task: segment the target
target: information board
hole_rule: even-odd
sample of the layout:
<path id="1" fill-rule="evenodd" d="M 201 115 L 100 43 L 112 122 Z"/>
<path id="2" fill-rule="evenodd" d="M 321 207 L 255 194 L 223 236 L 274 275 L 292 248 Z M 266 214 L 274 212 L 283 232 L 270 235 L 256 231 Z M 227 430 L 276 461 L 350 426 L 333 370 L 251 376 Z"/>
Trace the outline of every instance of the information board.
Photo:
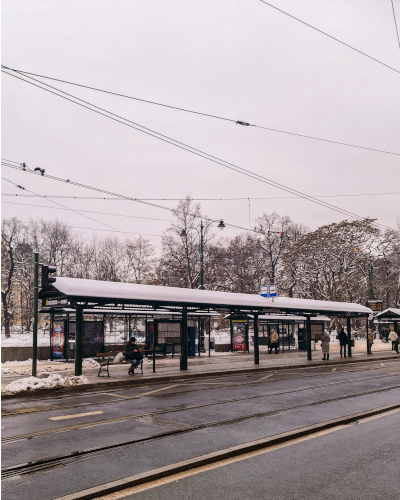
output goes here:
<path id="1" fill-rule="evenodd" d="M 247 342 L 247 321 L 236 320 L 232 320 L 232 328 L 233 332 L 232 339 L 232 351 L 245 351 Z"/>

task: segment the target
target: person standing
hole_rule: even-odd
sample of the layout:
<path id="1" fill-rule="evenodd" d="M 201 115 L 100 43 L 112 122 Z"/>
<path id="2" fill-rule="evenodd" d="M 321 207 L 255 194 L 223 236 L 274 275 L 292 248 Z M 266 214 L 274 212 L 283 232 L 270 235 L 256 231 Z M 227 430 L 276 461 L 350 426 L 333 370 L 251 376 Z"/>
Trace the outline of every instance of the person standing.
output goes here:
<path id="1" fill-rule="evenodd" d="M 329 360 L 329 349 L 330 337 L 329 333 L 325 330 L 322 335 L 321 338 L 321 344 L 323 356 L 322 360 Z"/>
<path id="2" fill-rule="evenodd" d="M 396 332 L 395 331 L 391 331 L 389 335 L 389 338 L 392 342 L 392 350 L 395 350 L 397 353 L 398 355 L 398 336 Z"/>
<path id="3" fill-rule="evenodd" d="M 374 343 L 373 333 L 371 329 L 368 328 L 367 339 L 367 341 L 369 345 L 369 353 L 372 354 L 372 346 Z"/>
<path id="4" fill-rule="evenodd" d="M 338 335 L 338 338 L 340 342 L 340 356 L 343 357 L 343 353 L 345 358 L 346 358 L 346 352 L 347 340 L 347 336 L 345 332 L 344 331 L 343 326 L 342 328 Z"/>
<path id="5" fill-rule="evenodd" d="M 271 354 L 273 348 L 275 348 L 275 354 L 278 354 L 278 334 L 276 330 L 274 329 L 271 330 L 270 339 L 270 343 L 269 354 Z"/>

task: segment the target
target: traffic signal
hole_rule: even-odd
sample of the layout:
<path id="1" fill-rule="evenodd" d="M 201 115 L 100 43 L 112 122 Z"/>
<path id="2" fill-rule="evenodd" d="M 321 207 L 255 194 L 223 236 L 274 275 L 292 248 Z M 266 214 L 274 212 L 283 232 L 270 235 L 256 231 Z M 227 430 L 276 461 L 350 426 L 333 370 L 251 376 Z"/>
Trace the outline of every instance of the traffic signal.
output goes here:
<path id="1" fill-rule="evenodd" d="M 55 273 L 56 271 L 56 267 L 52 266 L 41 265 L 42 269 L 41 278 L 41 287 L 43 288 L 47 286 L 52 283 L 56 282 L 56 278 L 54 277 L 49 277 L 49 274 Z"/>

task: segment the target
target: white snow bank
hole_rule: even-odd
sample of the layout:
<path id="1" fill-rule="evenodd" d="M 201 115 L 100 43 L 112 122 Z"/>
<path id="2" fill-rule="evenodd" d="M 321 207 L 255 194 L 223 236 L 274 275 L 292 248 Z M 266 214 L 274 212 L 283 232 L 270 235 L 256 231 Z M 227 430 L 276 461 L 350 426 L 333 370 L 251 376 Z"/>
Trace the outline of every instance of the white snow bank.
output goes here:
<path id="1" fill-rule="evenodd" d="M 117 363 L 123 361 L 124 361 L 124 354 L 121 352 L 119 352 L 115 357 L 113 360 L 113 363 Z"/>
<path id="2" fill-rule="evenodd" d="M 19 334 L 12 334 L 8 339 L 3 333 L 1 336 L 1 343 L 2 347 L 29 347 L 33 345 L 33 333 Z M 49 334 L 44 335 L 38 332 L 37 343 L 38 347 L 50 347 L 50 341 Z"/>
<path id="3" fill-rule="evenodd" d="M 30 377 L 17 380 L 10 383 L 1 391 L 3 395 L 12 395 L 28 391 L 32 391 L 50 389 L 56 389 L 64 387 L 74 386 L 88 384 L 89 380 L 84 376 L 61 377 L 61 375 L 55 374 L 50 374 L 45 378 Z"/>
<path id="4" fill-rule="evenodd" d="M 100 366 L 100 365 L 95 359 L 91 358 L 85 358 L 82 363 L 82 367 L 85 368 L 99 368 Z"/>

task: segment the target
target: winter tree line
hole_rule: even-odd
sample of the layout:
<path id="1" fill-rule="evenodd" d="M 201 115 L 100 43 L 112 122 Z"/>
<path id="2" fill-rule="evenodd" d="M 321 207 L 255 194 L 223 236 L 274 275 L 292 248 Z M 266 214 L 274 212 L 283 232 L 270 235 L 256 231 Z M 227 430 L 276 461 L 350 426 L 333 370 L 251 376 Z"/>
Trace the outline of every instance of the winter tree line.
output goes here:
<path id="1" fill-rule="evenodd" d="M 261 285 L 277 283 L 279 295 L 323 300 L 346 301 L 364 304 L 368 298 L 383 300 L 384 308 L 398 306 L 400 299 L 400 231 L 379 230 L 372 219 L 336 223 L 320 227 L 314 231 L 286 216 L 265 213 L 256 219 L 253 230 L 228 238 L 216 233 L 216 225 L 211 225 L 204 235 L 204 283 L 206 289 L 242 293 L 258 294 Z M 158 257 L 156 250 L 149 240 L 141 236 L 123 241 L 116 236 L 85 238 L 67 223 L 58 219 L 21 221 L 17 218 L 2 219 L 2 253 L 1 283 L 2 327 L 8 336 L 11 325 L 24 324 L 24 330 L 30 330 L 32 325 L 33 275 L 33 251 L 39 251 L 40 263 L 57 266 L 57 275 L 77 278 L 190 288 L 198 288 L 200 281 L 199 227 L 202 217 L 206 227 L 209 219 L 202 213 L 200 204 L 195 203 L 188 196 L 175 208 L 173 221 L 162 236 L 161 253 Z M 180 236 L 184 228 L 187 236 Z"/>

